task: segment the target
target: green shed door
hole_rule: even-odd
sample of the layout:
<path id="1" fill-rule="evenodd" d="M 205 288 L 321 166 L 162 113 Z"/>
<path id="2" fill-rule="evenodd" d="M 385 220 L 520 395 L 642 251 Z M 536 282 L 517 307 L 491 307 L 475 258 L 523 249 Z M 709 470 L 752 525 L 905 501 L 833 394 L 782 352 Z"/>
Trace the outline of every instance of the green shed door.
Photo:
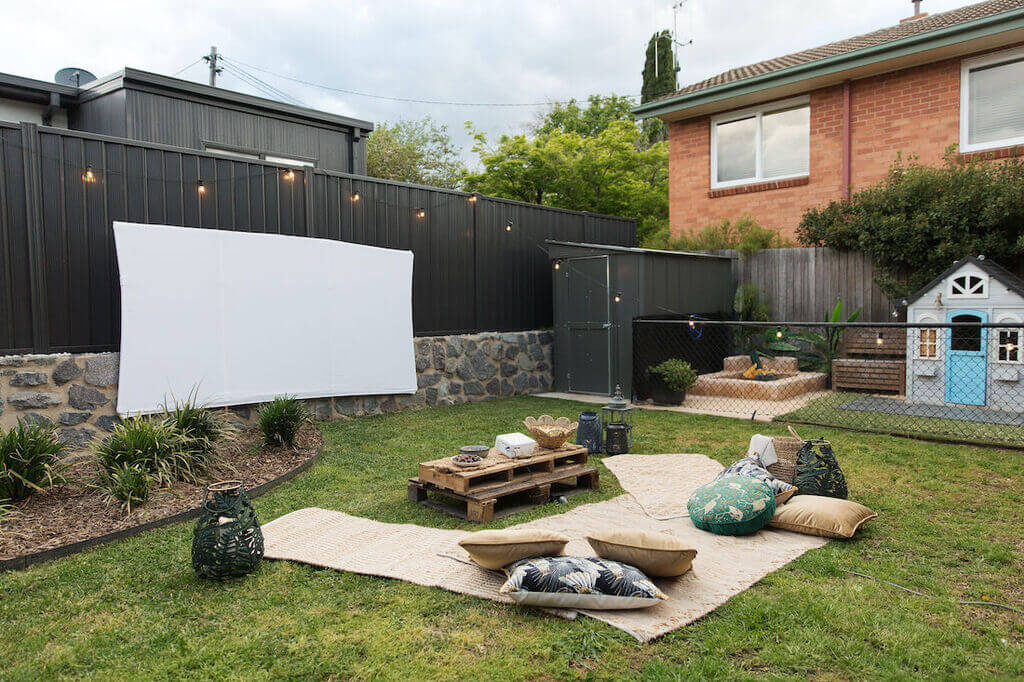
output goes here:
<path id="1" fill-rule="evenodd" d="M 571 392 L 611 395 L 611 332 L 609 278 L 609 260 L 607 256 L 595 256 L 563 260 L 564 275 L 556 279 L 558 290 L 555 295 L 561 297 L 561 310 L 565 312 L 563 318 L 568 346 L 565 357 L 568 370 L 568 387 Z"/>

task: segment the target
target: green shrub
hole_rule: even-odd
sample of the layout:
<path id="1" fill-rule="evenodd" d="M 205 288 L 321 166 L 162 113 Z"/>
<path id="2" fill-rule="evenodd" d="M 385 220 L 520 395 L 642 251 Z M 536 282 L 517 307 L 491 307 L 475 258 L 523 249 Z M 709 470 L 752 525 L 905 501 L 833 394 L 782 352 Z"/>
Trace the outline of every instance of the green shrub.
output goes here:
<path id="1" fill-rule="evenodd" d="M 17 426 L 0 436 L 0 499 L 16 500 L 25 498 L 33 492 L 62 481 L 59 460 L 66 447 L 59 442 L 53 425 L 48 422 L 32 425 L 19 420 Z"/>
<path id="2" fill-rule="evenodd" d="M 164 405 L 163 415 L 178 432 L 186 449 L 200 452 L 210 457 L 215 455 L 217 444 L 229 437 L 231 431 L 225 419 L 219 414 L 202 406 L 197 404 L 195 391 L 183 401 L 174 400 L 173 406 Z"/>
<path id="3" fill-rule="evenodd" d="M 126 464 L 122 463 L 101 469 L 99 487 L 103 489 L 108 497 L 118 502 L 125 513 L 130 515 L 132 506 L 143 502 L 148 498 L 153 477 L 143 466 Z"/>
<path id="4" fill-rule="evenodd" d="M 130 418 L 115 426 L 110 436 L 94 446 L 94 451 L 101 469 L 109 473 L 123 466 L 136 467 L 148 472 L 159 486 L 169 485 L 174 480 L 196 483 L 210 465 L 210 459 L 207 454 L 197 450 L 191 450 L 170 419 L 146 416 Z"/>
<path id="5" fill-rule="evenodd" d="M 649 234 L 641 244 L 646 248 L 692 251 L 713 251 L 733 249 L 739 251 L 747 258 L 763 249 L 784 247 L 789 245 L 788 241 L 783 239 L 778 232 L 762 226 L 751 217 L 742 217 L 734 221 L 726 220 L 710 224 L 697 232 L 674 238 L 670 236 L 669 228 L 665 226 Z"/>
<path id="6" fill-rule="evenodd" d="M 845 250 L 861 250 L 869 255 L 876 269 L 876 282 L 892 300 L 919 290 L 962 256 L 983 254 L 1008 266 L 1024 251 L 1024 235 L 1020 232 L 1024 221 L 1024 160 L 1013 159 L 996 163 L 962 161 L 951 147 L 942 166 L 926 166 L 898 157 L 881 183 L 858 192 L 849 200 L 837 201 L 805 212 L 796 235 L 802 244 Z"/>
<path id="7" fill-rule="evenodd" d="M 303 424 L 309 417 L 303 404 L 293 397 L 283 396 L 275 398 L 272 402 L 262 404 L 258 411 L 258 420 L 260 428 L 268 445 L 279 445 L 293 446 L 296 433 Z"/>
<path id="8" fill-rule="evenodd" d="M 689 363 L 677 358 L 671 358 L 647 369 L 648 376 L 653 375 L 659 376 L 668 388 L 677 393 L 684 393 L 696 383 L 697 373 Z"/>

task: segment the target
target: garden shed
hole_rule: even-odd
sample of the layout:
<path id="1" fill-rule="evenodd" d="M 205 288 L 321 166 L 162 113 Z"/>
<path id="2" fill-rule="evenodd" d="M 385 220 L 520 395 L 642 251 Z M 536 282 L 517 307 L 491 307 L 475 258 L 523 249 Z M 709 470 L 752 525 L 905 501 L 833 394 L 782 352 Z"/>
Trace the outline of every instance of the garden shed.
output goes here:
<path id="1" fill-rule="evenodd" d="M 996 263 L 979 256 L 963 258 L 907 300 L 907 318 L 909 323 L 956 324 L 975 324 L 979 326 L 940 328 L 914 328 L 907 335 L 907 353 L 906 398 L 912 403 L 982 406 L 997 410 L 1020 412 L 1024 401 L 1023 365 L 1020 347 L 1024 317 L 1024 281 Z"/>
<path id="2" fill-rule="evenodd" d="M 667 251 L 548 240 L 547 245 L 553 278 L 554 333 L 553 370 L 555 391 L 611 396 L 618 384 L 626 397 L 634 395 L 634 320 L 641 318 L 686 319 L 692 316 L 721 317 L 732 309 L 732 257 L 709 254 Z"/>

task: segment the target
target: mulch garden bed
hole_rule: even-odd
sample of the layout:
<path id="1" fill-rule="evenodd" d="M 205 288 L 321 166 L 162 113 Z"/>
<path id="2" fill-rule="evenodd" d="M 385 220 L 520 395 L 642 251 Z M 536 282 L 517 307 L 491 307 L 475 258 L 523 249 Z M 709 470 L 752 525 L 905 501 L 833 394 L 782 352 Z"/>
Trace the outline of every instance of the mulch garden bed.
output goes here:
<path id="1" fill-rule="evenodd" d="M 117 502 L 105 498 L 104 492 L 81 482 L 95 479 L 95 464 L 87 458 L 73 464 L 65 474 L 69 482 L 33 494 L 15 505 L 14 513 L 0 524 L 0 562 L 78 543 L 150 523 L 198 508 L 202 502 L 203 484 L 176 482 L 171 487 L 151 489 L 149 498 L 126 515 Z M 231 442 L 219 449 L 226 466 L 209 475 L 209 482 L 226 479 L 242 479 L 249 490 L 287 474 L 315 458 L 322 447 L 322 437 L 315 425 L 307 424 L 298 431 L 293 448 L 266 446 L 260 431 L 254 427 L 239 431 Z"/>

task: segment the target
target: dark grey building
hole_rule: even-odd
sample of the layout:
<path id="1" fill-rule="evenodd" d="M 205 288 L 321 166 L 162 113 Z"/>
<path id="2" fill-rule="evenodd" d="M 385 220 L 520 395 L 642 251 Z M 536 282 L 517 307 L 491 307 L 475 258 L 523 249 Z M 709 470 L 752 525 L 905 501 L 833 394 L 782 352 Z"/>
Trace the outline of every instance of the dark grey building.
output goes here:
<path id="1" fill-rule="evenodd" d="M 0 74 L 0 120 L 15 122 L 26 121 L 81 131 L 210 152 L 237 158 L 263 159 L 280 164 L 310 165 L 327 170 L 360 174 L 365 173 L 365 141 L 373 126 L 369 122 L 129 68 L 77 87 Z"/>

